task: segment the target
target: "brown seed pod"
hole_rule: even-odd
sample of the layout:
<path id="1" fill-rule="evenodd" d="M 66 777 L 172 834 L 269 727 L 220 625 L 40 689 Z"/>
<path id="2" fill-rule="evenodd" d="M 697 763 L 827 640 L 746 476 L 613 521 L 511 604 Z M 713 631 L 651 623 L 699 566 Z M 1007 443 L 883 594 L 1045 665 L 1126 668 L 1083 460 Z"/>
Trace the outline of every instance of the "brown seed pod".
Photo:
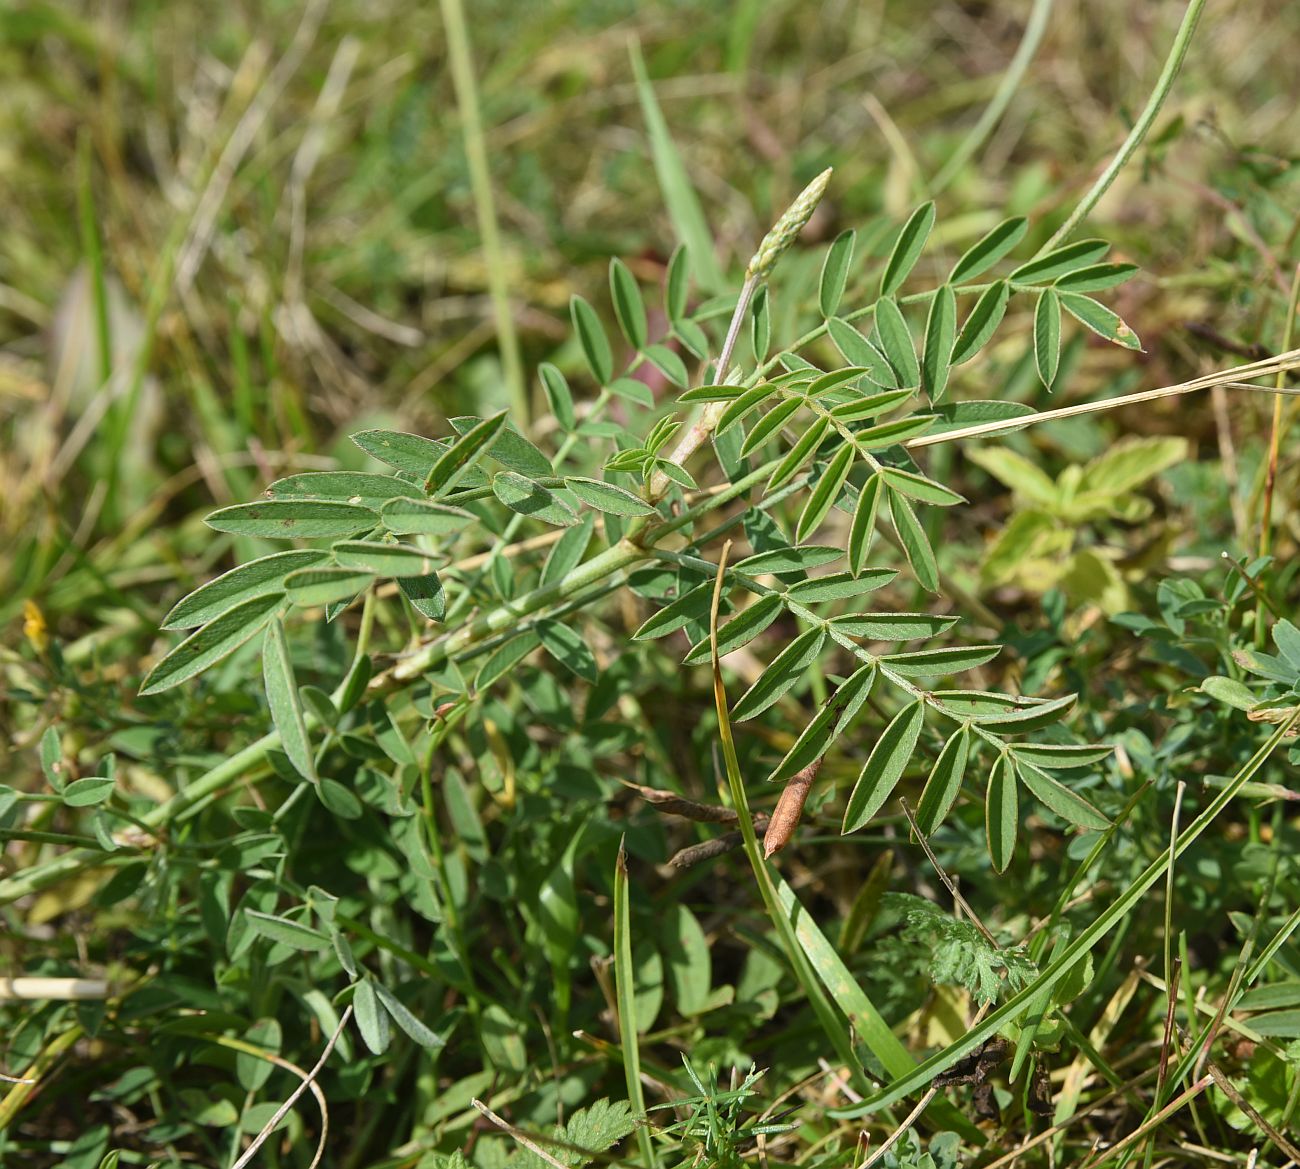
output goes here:
<path id="1" fill-rule="evenodd" d="M 818 759 L 791 777 L 782 793 L 774 810 L 763 840 L 765 858 L 769 858 L 787 845 L 800 821 L 805 803 L 814 780 L 821 766 L 822 760 Z"/>

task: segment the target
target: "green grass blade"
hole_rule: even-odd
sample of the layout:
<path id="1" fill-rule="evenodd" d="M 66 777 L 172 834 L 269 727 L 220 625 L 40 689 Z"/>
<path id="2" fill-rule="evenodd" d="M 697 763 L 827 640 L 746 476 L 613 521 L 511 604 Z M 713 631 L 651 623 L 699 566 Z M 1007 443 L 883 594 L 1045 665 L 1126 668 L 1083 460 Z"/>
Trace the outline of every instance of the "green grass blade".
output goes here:
<path id="1" fill-rule="evenodd" d="M 614 875 L 614 926 L 615 942 L 614 965 L 617 1010 L 622 1053 L 629 1100 L 638 1114 L 644 1117 L 646 1106 L 640 1075 L 640 1060 L 635 1005 L 634 969 L 632 961 L 628 877 L 624 844 L 621 839 Z M 642 1124 L 636 1129 L 643 1162 L 650 1169 L 657 1169 L 658 1162 L 648 1129 Z"/>

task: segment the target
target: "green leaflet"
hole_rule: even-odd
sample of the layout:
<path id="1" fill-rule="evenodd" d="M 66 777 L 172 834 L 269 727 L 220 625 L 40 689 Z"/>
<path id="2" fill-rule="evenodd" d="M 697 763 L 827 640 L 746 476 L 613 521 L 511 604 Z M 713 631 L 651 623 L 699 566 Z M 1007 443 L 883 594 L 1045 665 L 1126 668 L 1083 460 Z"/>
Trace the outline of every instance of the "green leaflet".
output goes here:
<path id="1" fill-rule="evenodd" d="M 614 371 L 612 353 L 607 336 L 593 307 L 582 297 L 575 294 L 570 301 L 570 311 L 572 324 L 592 375 L 599 385 L 606 385 L 612 380 Z"/>
<path id="2" fill-rule="evenodd" d="M 856 233 L 851 229 L 840 233 L 828 249 L 822 270 L 819 285 L 819 307 L 823 318 L 830 318 L 835 315 L 844 291 L 855 247 Z"/>
<path id="3" fill-rule="evenodd" d="M 817 478 L 799 518 L 796 529 L 796 538 L 802 542 L 819 527 L 838 498 L 851 469 L 856 451 L 853 446 L 845 444 L 834 455 L 824 473 Z"/>
<path id="4" fill-rule="evenodd" d="M 958 646 L 891 655 L 880 659 L 880 664 L 896 674 L 906 677 L 943 677 L 973 669 L 994 659 L 1003 648 L 999 645 L 985 646 Z"/>
<path id="5" fill-rule="evenodd" d="M 639 350 L 645 346 L 647 339 L 647 322 L 645 308 L 635 277 L 621 259 L 615 257 L 610 261 L 609 274 L 611 299 L 620 328 L 632 348 Z"/>
<path id="6" fill-rule="evenodd" d="M 565 484 L 581 501 L 602 512 L 628 517 L 654 514 L 654 509 L 645 500 L 623 487 L 590 478 L 565 476 Z"/>
<path id="7" fill-rule="evenodd" d="M 524 437 L 507 421 L 491 444 L 490 457 L 505 467 L 530 477 L 547 477 L 554 473 L 551 461 L 538 447 Z M 477 416 L 452 417 L 449 422 L 458 435 L 466 434 L 485 421 Z"/>
<path id="8" fill-rule="evenodd" d="M 814 627 L 799 635 L 776 657 L 759 678 L 734 705 L 731 713 L 734 720 L 741 721 L 755 717 L 778 700 L 804 677 L 805 672 L 817 659 L 827 636 L 824 627 Z"/>
<path id="9" fill-rule="evenodd" d="M 402 578 L 397 581 L 401 592 L 418 612 L 428 620 L 439 622 L 444 621 L 446 610 L 445 594 L 440 579 L 435 572 L 426 575 Z"/>
<path id="10" fill-rule="evenodd" d="M 277 593 L 248 599 L 211 620 L 185 639 L 156 664 L 143 681 L 140 691 L 141 696 L 165 691 L 195 676 L 221 660 L 260 631 L 282 602 L 282 597 Z"/>
<path id="11" fill-rule="evenodd" d="M 789 587 L 786 594 L 791 600 L 806 604 L 849 598 L 878 589 L 896 578 L 898 572 L 888 569 L 868 569 L 857 576 L 844 572 L 830 574 L 801 581 Z"/>
<path id="12" fill-rule="evenodd" d="M 1064 309 L 1093 332 L 1107 340 L 1131 350 L 1141 350 L 1141 342 L 1131 328 L 1115 313 L 1092 298 L 1074 293 L 1060 293 L 1060 303 Z"/>
<path id="13" fill-rule="evenodd" d="M 575 675 L 591 683 L 597 682 L 599 671 L 593 653 L 575 629 L 557 620 L 547 619 L 538 622 L 535 628 L 543 647 L 550 656 Z"/>
<path id="14" fill-rule="evenodd" d="M 477 519 L 472 513 L 461 508 L 426 500 L 400 499 L 388 501 L 381 509 L 381 521 L 389 531 L 397 535 L 447 535 L 459 532 Z"/>
<path id="15" fill-rule="evenodd" d="M 369 571 L 339 567 L 302 568 L 285 578 L 285 592 L 291 602 L 298 607 L 316 607 L 351 601 L 373 582 L 374 574 Z"/>
<path id="16" fill-rule="evenodd" d="M 837 736 L 848 726 L 869 695 L 877 673 L 874 666 L 864 665 L 840 685 L 831 699 L 821 707 L 768 778 L 768 782 L 783 782 L 814 762 L 829 750 Z M 828 730 L 833 724 L 836 729 L 831 734 Z"/>
<path id="17" fill-rule="evenodd" d="M 375 541 L 345 541 L 332 544 L 331 552 L 339 567 L 355 569 L 386 577 L 412 577 L 426 575 L 431 569 L 429 555 L 417 548 L 405 545 Z"/>
<path id="18" fill-rule="evenodd" d="M 875 312 L 875 329 L 884 353 L 897 377 L 897 383 L 902 389 L 921 385 L 921 373 L 911 333 L 897 303 L 893 299 L 885 298 L 877 302 Z"/>
<path id="19" fill-rule="evenodd" d="M 828 333 L 841 355 L 855 367 L 866 369 L 868 378 L 883 388 L 890 389 L 900 388 L 898 377 L 882 353 L 850 323 L 838 318 L 833 318 L 827 322 Z"/>
<path id="20" fill-rule="evenodd" d="M 880 293 L 881 297 L 889 297 L 900 287 L 910 273 L 921 253 L 935 223 L 936 209 L 933 201 L 929 201 L 916 208 L 901 230 L 883 272 Z"/>
<path id="21" fill-rule="evenodd" d="M 832 619 L 832 626 L 843 635 L 881 641 L 901 641 L 933 637 L 948 630 L 959 621 L 959 617 L 947 617 L 923 613 L 870 613 L 865 614 L 840 616 Z"/>
<path id="22" fill-rule="evenodd" d="M 809 570 L 832 562 L 844 556 L 842 550 L 831 545 L 806 545 L 798 547 L 782 547 L 755 554 L 738 562 L 732 567 L 732 571 L 752 576 Z"/>
<path id="23" fill-rule="evenodd" d="M 958 365 L 972 358 L 990 339 L 1004 316 L 1011 291 L 1007 281 L 997 281 L 982 293 L 963 325 L 954 345 L 951 357 L 951 365 Z"/>
<path id="24" fill-rule="evenodd" d="M 949 738 L 931 770 L 917 810 L 917 822 L 922 834 L 928 837 L 934 833 L 946 818 L 959 794 L 969 756 L 971 733 L 970 724 L 965 724 Z"/>
<path id="25" fill-rule="evenodd" d="M 429 471 L 425 481 L 425 491 L 434 494 L 442 494 L 450 491 L 457 483 L 492 446 L 505 428 L 507 415 L 503 412 L 474 426 L 457 440 L 440 455 Z"/>
<path id="26" fill-rule="evenodd" d="M 1016 763 L 1016 769 L 1022 782 L 1039 801 L 1067 822 L 1087 830 L 1103 831 L 1110 827 L 1110 820 L 1091 803 L 1033 764 L 1019 758 Z"/>
<path id="27" fill-rule="evenodd" d="M 387 500 L 399 497 L 415 499 L 421 496 L 419 487 L 393 476 L 349 471 L 324 471 L 298 474 L 275 481 L 266 490 L 267 498 L 278 500 L 333 500 L 356 504 L 378 511 Z"/>
<path id="28" fill-rule="evenodd" d="M 780 613 L 783 607 L 784 600 L 779 594 L 766 594 L 718 629 L 718 655 L 723 656 L 746 644 L 770 625 Z M 692 647 L 684 659 L 685 664 L 694 664 L 708 660 L 710 656 L 710 638 L 705 637 Z"/>
<path id="29" fill-rule="evenodd" d="M 862 828 L 887 800 L 897 784 L 915 748 L 924 719 L 923 703 L 913 702 L 904 708 L 891 720 L 873 749 L 849 797 L 843 821 L 842 834 L 848 834 Z"/>
<path id="30" fill-rule="evenodd" d="M 530 518 L 534 518 L 555 526 L 567 527 L 577 522 L 577 517 L 550 489 L 521 475 L 506 470 L 493 477 L 492 488 L 498 500 L 513 511 Z"/>
<path id="31" fill-rule="evenodd" d="M 939 593 L 939 580 L 937 564 L 929 539 L 910 504 L 898 491 L 887 488 L 891 519 L 918 582 L 930 593 Z"/>
<path id="32" fill-rule="evenodd" d="M 1051 389 L 1054 383 L 1059 365 L 1061 342 L 1061 313 L 1059 296 L 1049 288 L 1040 294 L 1035 310 L 1034 327 L 1034 344 L 1035 360 L 1040 379 L 1046 388 Z"/>
<path id="33" fill-rule="evenodd" d="M 880 500 L 884 491 L 884 484 L 881 476 L 878 472 L 867 480 L 859 494 L 850 531 L 848 546 L 849 569 L 856 575 L 862 572 L 874 538 L 876 521 Z"/>
<path id="34" fill-rule="evenodd" d="M 949 283 L 955 284 L 978 276 L 1015 248 L 1027 231 L 1028 221 L 1023 217 L 1014 217 L 1004 221 L 988 232 L 962 256 L 949 275 Z"/>
<path id="35" fill-rule="evenodd" d="M 1015 769 L 1006 752 L 999 755 L 992 768 L 986 796 L 986 835 L 989 854 L 995 871 L 1001 873 L 1008 867 L 1014 854 L 1018 830 L 1018 793 Z"/>
<path id="36" fill-rule="evenodd" d="M 328 555 L 320 550 L 290 550 L 255 559 L 223 574 L 191 593 L 175 605 L 162 622 L 161 629 L 190 628 L 204 624 L 247 600 L 283 592 L 283 579 L 296 569 L 323 563 Z"/>
<path id="37" fill-rule="evenodd" d="M 941 398 L 947 386 L 956 334 L 956 297 L 951 285 L 945 284 L 938 289 L 931 304 L 926 326 L 921 383 L 932 402 Z"/>
<path id="38" fill-rule="evenodd" d="M 1048 283 L 1065 274 L 1093 264 L 1108 252 L 1110 246 L 1106 241 L 1098 239 L 1088 239 L 1063 246 L 1039 258 L 1028 262 L 1012 271 L 1009 278 L 1012 283 L 1033 285 Z"/>
<path id="39" fill-rule="evenodd" d="M 774 491 L 794 476 L 803 464 L 811 458 L 830 429 L 830 421 L 824 417 L 818 417 L 798 440 L 770 476 L 767 486 L 767 492 Z"/>
<path id="40" fill-rule="evenodd" d="M 286 539 L 348 536 L 372 527 L 380 521 L 377 511 L 347 502 L 292 499 L 233 505 L 219 510 L 205 517 L 204 523 L 215 530 L 240 535 Z"/>
<path id="41" fill-rule="evenodd" d="M 931 479 L 915 473 L 892 467 L 884 467 L 881 472 L 889 486 L 902 494 L 919 501 L 944 506 L 949 506 L 966 502 L 964 497 Z"/>
<path id="42" fill-rule="evenodd" d="M 264 685 L 273 723 L 280 736 L 281 746 L 296 771 L 310 782 L 318 782 L 313 752 L 307 731 L 305 717 L 290 657 L 282 621 L 275 615 L 267 625 L 263 640 L 262 656 Z"/>

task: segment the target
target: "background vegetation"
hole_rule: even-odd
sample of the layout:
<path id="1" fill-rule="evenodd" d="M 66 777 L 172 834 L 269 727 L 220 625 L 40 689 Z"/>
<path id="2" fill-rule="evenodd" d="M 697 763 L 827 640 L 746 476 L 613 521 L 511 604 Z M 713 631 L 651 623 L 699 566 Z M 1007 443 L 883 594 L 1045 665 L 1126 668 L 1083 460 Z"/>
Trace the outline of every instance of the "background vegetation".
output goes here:
<path id="1" fill-rule="evenodd" d="M 444 672 L 395 707 L 338 700 L 357 660 L 386 671 L 427 625 L 395 599 L 324 621 L 292 619 L 285 655 L 309 713 L 330 729 L 316 801 L 286 751 L 159 820 L 155 813 L 272 727 L 255 640 L 193 683 L 140 698 L 141 683 L 179 638 L 159 629 L 173 604 L 215 575 L 278 546 L 201 522 L 298 471 L 383 471 L 348 435 L 377 428 L 447 437 L 451 419 L 528 410 L 530 438 L 569 473 L 602 479 L 602 459 L 673 412 L 672 361 L 643 362 L 620 394 L 600 394 L 569 312 L 573 293 L 595 305 L 623 365 L 608 264 L 619 255 L 646 298 L 651 338 L 670 328 L 660 288 L 685 225 L 681 175 L 697 195 L 713 248 L 692 247 L 691 315 L 715 348 L 753 248 L 808 181 L 833 165 L 833 183 L 776 275 L 769 312 L 774 351 L 816 323 L 825 247 L 848 227 L 859 233 L 845 301 L 871 303 L 899 227 L 926 198 L 939 210 L 914 286 L 933 290 L 970 246 L 1011 216 L 1030 220 L 1016 263 L 1046 244 L 1115 153 L 1155 86 L 1185 10 L 1176 4 L 580 3 L 470 5 L 468 28 L 480 126 L 448 45 L 458 5 L 20 3 L 0 12 L 0 428 L 0 663 L 0 977 L 106 981 L 75 1003 L 0 983 L 0 1160 L 18 1165 L 231 1164 L 315 1063 L 349 1006 L 355 1014 L 316 1081 L 329 1117 L 326 1163 L 350 1167 L 539 1162 L 577 1163 L 858 1165 L 903 1124 L 931 1082 L 940 1095 L 881 1162 L 922 1166 L 1125 1162 L 1287 1164 L 1300 1087 L 1296 747 L 1300 511 L 1294 400 L 1225 387 L 916 453 L 927 474 L 969 502 L 920 512 L 945 581 L 934 597 L 884 537 L 869 562 L 901 573 L 880 595 L 884 608 L 963 616 L 962 639 L 1007 647 L 961 681 L 983 691 L 1080 699 L 1054 744 L 1114 744 L 1103 760 L 1063 777 L 1112 827 L 1025 799 L 1015 852 L 1001 855 L 984 822 L 990 756 L 923 849 L 893 797 L 861 832 L 840 838 L 844 801 L 900 704 L 881 691 L 827 751 L 802 827 L 775 862 L 788 885 L 761 885 L 741 850 L 682 867 L 668 859 L 730 829 L 670 815 L 628 781 L 712 806 L 735 804 L 706 654 L 681 662 L 707 616 L 660 642 L 631 640 L 665 598 L 655 581 L 607 595 L 493 679 Z M 1141 336 L 1137 353 L 1066 322 L 1052 392 L 1041 384 L 1033 298 L 1018 297 L 978 360 L 952 370 L 948 396 L 1054 408 L 1171 384 L 1292 349 L 1300 213 L 1293 70 L 1300 12 L 1292 3 L 1212 0 L 1156 124 L 1076 238 L 1103 236 L 1137 277 L 1097 295 Z M 488 515 L 453 571 L 465 621 L 555 578 L 556 529 L 526 518 L 504 556 L 485 557 L 505 525 Z M 735 723 L 737 761 L 755 813 L 772 812 L 780 786 L 762 784 L 848 670 L 826 661 L 756 721 Z M 309 1165 L 323 1110 L 306 1094 L 256 1155 L 268 1164 Z M 733 703 L 804 627 L 787 614 L 724 663 Z M 944 739 L 927 730 L 894 792 L 915 808 Z M 794 962 L 760 892 L 806 908 Z M 1041 973 L 1107 913 L 1109 928 L 1053 988 Z M 658 143 L 629 45 L 638 45 L 675 152 Z M 921 1083 L 887 1066 L 892 1034 L 909 1060 L 954 1055 Z M 733 531 L 738 557 L 783 542 L 751 518 Z M 773 503 L 767 523 L 793 537 L 807 493 Z M 852 511 L 831 510 L 815 543 L 846 548 Z M 576 420 L 538 378 L 543 362 L 568 378 Z M 478 147 L 492 176 L 493 212 L 476 189 Z M 1028 1006 L 1001 1028 L 989 1010 L 1020 995 Z M 722 481 L 708 452 L 690 465 L 705 487 Z M 717 564 L 722 539 L 685 550 Z"/>

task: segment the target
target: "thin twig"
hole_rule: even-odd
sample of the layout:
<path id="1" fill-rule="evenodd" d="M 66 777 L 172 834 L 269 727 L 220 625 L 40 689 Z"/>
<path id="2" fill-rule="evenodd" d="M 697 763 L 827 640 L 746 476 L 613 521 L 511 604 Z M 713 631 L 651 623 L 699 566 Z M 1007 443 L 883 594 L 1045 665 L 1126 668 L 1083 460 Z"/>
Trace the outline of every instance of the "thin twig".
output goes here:
<path id="1" fill-rule="evenodd" d="M 474 1108 L 523 1147 L 557 1169 L 569 1169 L 564 1163 L 550 1155 L 539 1145 L 510 1124 L 475 1097 L 471 1102 Z"/>

